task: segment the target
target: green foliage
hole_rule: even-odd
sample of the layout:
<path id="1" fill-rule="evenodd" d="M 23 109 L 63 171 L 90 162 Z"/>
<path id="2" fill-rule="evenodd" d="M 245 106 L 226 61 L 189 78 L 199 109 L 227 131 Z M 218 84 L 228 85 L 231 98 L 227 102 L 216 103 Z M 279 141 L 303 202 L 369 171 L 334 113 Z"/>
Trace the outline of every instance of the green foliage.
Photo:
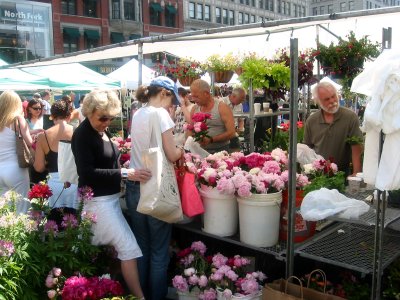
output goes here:
<path id="1" fill-rule="evenodd" d="M 364 141 L 362 137 L 357 136 L 353 136 L 348 138 L 344 141 L 348 144 L 351 145 L 363 145 Z"/>
<path id="2" fill-rule="evenodd" d="M 355 33 L 351 31 L 347 36 L 347 40 L 341 39 L 336 46 L 333 42 L 328 46 L 322 44 L 318 44 L 318 49 L 315 53 L 315 57 L 320 63 L 325 75 L 341 76 L 343 78 L 341 83 L 346 87 L 350 87 L 351 83 L 355 76 L 361 72 L 363 67 L 364 61 L 369 59 L 376 58 L 380 53 L 380 49 L 381 47 L 379 43 L 373 43 L 365 36 L 359 39 L 355 38 Z"/>
<path id="3" fill-rule="evenodd" d="M 270 62 L 263 58 L 258 57 L 254 56 L 251 56 L 244 59 L 241 66 L 243 71 L 239 78 L 244 88 L 248 89 L 249 80 L 252 79 L 253 89 L 265 88 L 272 91 L 276 91 L 280 88 L 288 88 L 290 85 L 290 68 L 286 67 L 284 62 L 278 63 Z"/>
<path id="4" fill-rule="evenodd" d="M 238 62 L 236 57 L 231 54 L 233 53 L 229 53 L 224 56 L 218 55 L 220 54 L 215 54 L 208 57 L 204 65 L 204 69 L 208 69 L 210 71 L 231 71 L 235 70 L 238 66 Z"/>
<path id="5" fill-rule="evenodd" d="M 310 180 L 310 184 L 304 187 L 304 195 L 312 191 L 322 189 L 320 188 L 335 189 L 342 193 L 345 191 L 345 173 L 341 171 L 338 171 L 334 176 L 326 175 L 328 174 L 320 175 Z"/>
<path id="6" fill-rule="evenodd" d="M 282 123 L 277 129 L 274 135 L 272 134 L 272 130 L 270 127 L 266 132 L 266 137 L 262 145 L 262 151 L 266 152 L 270 152 L 274 149 L 279 148 L 285 151 L 289 151 L 289 134 L 290 136 L 289 127 L 289 123 L 286 124 Z M 304 129 L 303 124 L 300 120 L 297 124 L 297 143 L 301 143 L 303 139 L 304 133 Z"/>

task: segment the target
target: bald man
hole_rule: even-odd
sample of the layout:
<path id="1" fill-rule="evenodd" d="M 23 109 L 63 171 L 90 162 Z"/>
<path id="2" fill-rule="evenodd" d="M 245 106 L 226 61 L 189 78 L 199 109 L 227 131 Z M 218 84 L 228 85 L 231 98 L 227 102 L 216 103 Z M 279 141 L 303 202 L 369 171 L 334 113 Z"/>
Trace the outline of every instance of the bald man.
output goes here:
<path id="1" fill-rule="evenodd" d="M 235 128 L 233 115 L 232 111 L 226 103 L 213 97 L 210 91 L 210 86 L 205 80 L 197 79 L 191 84 L 190 88 L 192 100 L 195 104 L 191 111 L 191 117 L 195 113 L 201 112 L 211 114 L 211 120 L 207 120 L 209 138 L 205 137 L 200 143 L 203 148 L 210 153 L 216 153 L 224 150 L 229 151 L 230 140 L 235 136 Z"/>

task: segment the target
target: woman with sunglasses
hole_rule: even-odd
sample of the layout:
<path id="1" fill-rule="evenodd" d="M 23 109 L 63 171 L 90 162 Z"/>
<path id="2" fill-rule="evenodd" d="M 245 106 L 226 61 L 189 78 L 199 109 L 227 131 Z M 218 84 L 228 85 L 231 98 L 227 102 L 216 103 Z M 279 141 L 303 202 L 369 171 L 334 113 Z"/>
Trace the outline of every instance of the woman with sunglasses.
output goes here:
<path id="1" fill-rule="evenodd" d="M 171 118 L 168 111 L 173 104 L 179 105 L 178 90 L 176 84 L 170 79 L 163 76 L 159 76 L 151 81 L 149 86 L 140 86 L 135 94 L 138 101 L 147 105 L 138 109 L 132 118 L 131 131 L 132 145 L 130 167 L 135 169 L 143 167 L 141 156 L 141 151 L 154 147 L 159 147 L 163 149 L 167 158 L 172 162 L 179 160 L 183 154 L 183 149 L 176 148 L 173 135 L 174 123 Z M 128 181 L 126 184 L 126 199 L 131 218 L 132 228 L 144 256 L 138 259 L 138 263 L 140 282 L 145 292 L 146 299 L 151 300 L 160 300 L 165 299 L 167 292 L 168 285 L 167 278 L 167 272 L 169 261 L 169 249 L 172 225 L 145 214 L 138 213 L 136 210 L 140 196 L 140 186 L 139 182 Z M 150 118 L 155 112 L 158 116 L 162 134 L 162 145 L 157 145 L 155 137 L 151 135 L 151 125 Z"/>
<path id="2" fill-rule="evenodd" d="M 75 184 L 71 184 L 68 188 L 64 189 L 64 182 L 60 182 L 58 171 L 58 157 L 59 141 L 71 141 L 73 132 L 73 127 L 68 123 L 71 113 L 68 104 L 64 101 L 58 101 L 53 103 L 50 110 L 51 114 L 51 118 L 55 124 L 38 136 L 36 146 L 34 167 L 37 172 L 41 172 L 48 170 L 50 177 L 48 181 L 48 184 L 54 194 L 49 199 L 49 205 L 51 208 L 56 207 L 61 207 L 78 208 L 77 187 Z"/>
<path id="3" fill-rule="evenodd" d="M 32 143 L 32 139 L 30 134 L 28 125 L 23 116 L 22 102 L 18 94 L 13 91 L 4 91 L 0 97 L 0 172 L 0 196 L 11 190 L 13 190 L 24 197 L 27 197 L 29 186 L 29 177 L 28 168 L 19 168 L 16 150 L 16 133 L 14 132 L 21 130 L 21 133 L 27 145 L 30 147 Z M 25 207 L 25 211 L 21 211 L 17 203 L 17 211 L 22 212 L 26 212 L 29 207 Z"/>
<path id="4" fill-rule="evenodd" d="M 124 279 L 133 295 L 139 298 L 144 297 L 139 281 L 136 258 L 141 257 L 142 253 L 130 228 L 122 213 L 119 201 L 122 178 L 145 182 L 152 176 L 148 170 L 120 169 L 119 160 L 119 151 L 117 147 L 111 140 L 111 136 L 107 129 L 112 119 L 120 113 L 121 108 L 119 99 L 113 91 L 103 90 L 96 90 L 86 95 L 83 101 L 82 112 L 87 117 L 74 132 L 71 144 L 79 177 L 78 187 L 90 186 L 93 190 L 94 198 L 90 202 L 85 203 L 84 210 L 96 214 L 97 222 L 92 227 L 93 236 L 92 243 L 99 245 L 112 245 L 118 253 L 118 257 L 121 261 L 121 268 Z"/>
<path id="5" fill-rule="evenodd" d="M 42 117 L 43 113 L 43 109 L 41 101 L 38 99 L 33 99 L 29 101 L 27 108 L 27 119 L 26 119 L 30 129 L 30 133 L 33 135 L 37 135 L 38 133 L 43 132 L 43 119 Z"/>

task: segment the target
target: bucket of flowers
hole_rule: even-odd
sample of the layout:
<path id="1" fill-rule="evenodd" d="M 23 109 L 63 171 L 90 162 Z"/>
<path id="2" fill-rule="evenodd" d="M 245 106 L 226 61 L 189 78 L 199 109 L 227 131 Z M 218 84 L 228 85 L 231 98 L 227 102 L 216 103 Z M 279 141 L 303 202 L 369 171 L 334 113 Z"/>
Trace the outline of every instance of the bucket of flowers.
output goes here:
<path id="1" fill-rule="evenodd" d="M 338 171 L 337 165 L 329 160 L 319 159 L 310 164 L 306 164 L 303 166 L 304 172 L 308 177 L 311 183 L 304 187 L 304 195 L 312 191 L 321 189 L 322 188 L 333 189 L 337 189 L 340 193 L 344 192 L 345 188 L 345 173 L 342 171 Z"/>
<path id="2" fill-rule="evenodd" d="M 116 136 L 111 139 L 117 146 L 120 152 L 120 165 L 123 167 L 128 167 L 130 162 L 131 144 L 131 138 L 129 137 L 125 139 L 119 136 Z"/>

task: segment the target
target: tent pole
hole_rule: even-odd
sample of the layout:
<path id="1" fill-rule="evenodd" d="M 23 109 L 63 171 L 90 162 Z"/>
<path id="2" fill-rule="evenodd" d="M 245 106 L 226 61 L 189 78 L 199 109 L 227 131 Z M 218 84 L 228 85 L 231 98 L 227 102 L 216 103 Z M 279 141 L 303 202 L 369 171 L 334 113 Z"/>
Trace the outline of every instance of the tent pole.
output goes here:
<path id="1" fill-rule="evenodd" d="M 142 85 L 142 74 L 143 56 L 143 43 L 139 43 L 138 46 L 138 63 L 139 61 L 138 68 L 138 86 Z"/>
<path id="2" fill-rule="evenodd" d="M 296 190 L 297 150 L 297 129 L 298 107 L 298 38 L 291 38 L 290 41 L 290 111 L 289 144 L 289 176 L 288 199 L 288 230 L 286 256 L 286 279 L 293 275 L 294 265 L 294 238 L 295 212 Z"/>

